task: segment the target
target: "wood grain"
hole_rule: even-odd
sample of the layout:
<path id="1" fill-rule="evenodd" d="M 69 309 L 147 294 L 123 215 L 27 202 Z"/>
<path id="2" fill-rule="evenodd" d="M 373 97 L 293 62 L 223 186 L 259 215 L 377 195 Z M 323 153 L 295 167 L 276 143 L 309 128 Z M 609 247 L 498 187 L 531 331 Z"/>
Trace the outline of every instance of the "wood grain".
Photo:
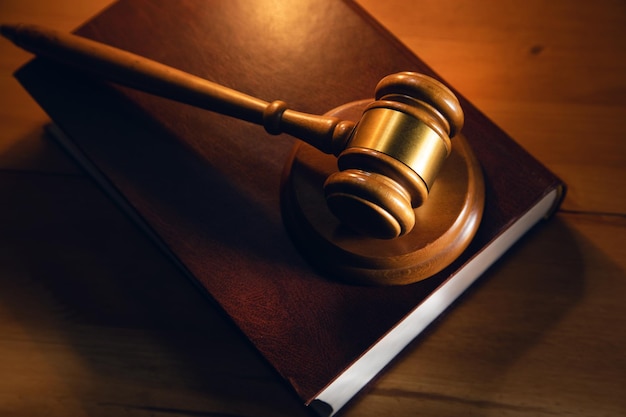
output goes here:
<path id="1" fill-rule="evenodd" d="M 345 410 L 343 416 L 483 415 L 620 415 L 626 413 L 626 358 L 622 353 L 626 340 L 626 196 L 624 192 L 626 161 L 623 121 L 626 117 L 626 4 L 618 0 L 579 1 L 471 2 L 391 0 L 383 2 L 359 0 L 363 6 L 508 133 L 567 182 L 570 188 L 562 210 L 552 222 L 532 232 L 490 271 L 484 281 L 464 297 L 450 313 Z M 0 414 L 16 416 L 47 415 L 231 415 L 236 416 L 303 415 L 295 399 L 283 391 L 271 371 L 259 364 L 250 352 L 232 352 L 237 337 L 210 314 L 211 309 L 178 281 L 175 270 L 42 133 L 47 118 L 10 75 L 29 56 L 0 39 L 0 375 Z M 106 0 L 1 1 L 2 21 L 29 21 L 69 31 L 110 3 Z M 190 323 L 182 329 L 176 324 L 186 320 Z M 146 292 L 145 282 L 156 283 Z M 204 315 L 206 322 L 191 318 Z"/>

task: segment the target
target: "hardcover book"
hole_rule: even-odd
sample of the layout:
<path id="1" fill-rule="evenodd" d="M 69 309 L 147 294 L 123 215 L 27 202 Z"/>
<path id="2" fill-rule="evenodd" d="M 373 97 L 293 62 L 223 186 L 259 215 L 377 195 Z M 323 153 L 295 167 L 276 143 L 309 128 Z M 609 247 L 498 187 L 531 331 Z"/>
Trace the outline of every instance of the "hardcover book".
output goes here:
<path id="1" fill-rule="evenodd" d="M 564 191 L 564 184 L 460 95 L 466 118 L 463 134 L 475 152 L 485 177 L 485 206 L 482 222 L 472 243 L 455 262 L 435 276 L 410 285 L 382 287 L 353 285 L 336 281 L 316 272 L 294 247 L 282 223 L 280 209 L 280 174 L 294 144 L 294 138 L 269 136 L 259 126 L 98 80 L 37 57 L 17 72 L 16 77 L 54 121 L 54 135 L 114 199 L 229 318 L 302 399 L 303 403 L 326 416 L 336 413 L 437 317 L 524 233 L 558 207 Z M 80 35 L 118 47 L 266 100 L 282 99 L 295 109 L 320 115 L 347 102 L 370 98 L 379 79 L 400 71 L 416 71 L 438 78 L 431 69 L 353 2 L 329 0 L 231 2 L 226 0 L 209 1 L 121 0 L 76 30 Z"/>

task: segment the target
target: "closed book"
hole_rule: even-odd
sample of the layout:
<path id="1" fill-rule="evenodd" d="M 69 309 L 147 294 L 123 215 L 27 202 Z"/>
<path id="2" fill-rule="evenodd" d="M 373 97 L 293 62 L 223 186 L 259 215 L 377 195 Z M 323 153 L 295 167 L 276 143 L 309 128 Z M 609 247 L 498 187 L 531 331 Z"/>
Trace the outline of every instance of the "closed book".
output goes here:
<path id="1" fill-rule="evenodd" d="M 485 182 L 485 205 L 482 221 L 474 239 L 457 260 L 431 278 L 404 286 L 369 286 L 348 284 L 318 273 L 294 247 L 281 219 L 280 200 L 281 174 L 296 140 L 287 136 L 274 137 L 252 124 L 95 79 L 38 57 L 19 70 L 15 76 L 54 121 L 54 135 L 91 175 L 243 333 L 305 403 L 323 415 L 335 414 L 469 287 L 495 261 L 529 229 L 556 209 L 563 195 L 564 184 L 465 99 L 459 96 L 466 120 L 463 134 L 481 165 Z M 438 78 L 431 69 L 360 8 L 349 1 L 328 0 L 231 2 L 226 0 L 174 2 L 163 0 L 120 0 L 78 29 L 76 33 L 132 52 L 263 99 L 287 101 L 291 108 L 320 115 L 345 103 L 372 97 L 374 87 L 383 76 L 402 71 L 416 71 Z"/>

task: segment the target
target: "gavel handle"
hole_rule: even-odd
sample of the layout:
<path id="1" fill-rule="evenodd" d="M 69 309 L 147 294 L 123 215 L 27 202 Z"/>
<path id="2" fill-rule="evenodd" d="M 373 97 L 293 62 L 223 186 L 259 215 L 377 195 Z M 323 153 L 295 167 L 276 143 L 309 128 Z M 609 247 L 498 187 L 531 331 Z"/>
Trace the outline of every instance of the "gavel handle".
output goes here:
<path id="1" fill-rule="evenodd" d="M 269 134 L 286 133 L 302 140 L 324 152 L 338 154 L 343 148 L 354 126 L 352 122 L 342 121 L 336 118 L 308 114 L 288 109 L 285 103 L 278 100 L 271 103 L 132 53 L 108 45 L 75 35 L 33 25 L 0 25 L 1 34 L 23 49 L 35 54 L 113 82 L 149 93 L 263 126 Z"/>

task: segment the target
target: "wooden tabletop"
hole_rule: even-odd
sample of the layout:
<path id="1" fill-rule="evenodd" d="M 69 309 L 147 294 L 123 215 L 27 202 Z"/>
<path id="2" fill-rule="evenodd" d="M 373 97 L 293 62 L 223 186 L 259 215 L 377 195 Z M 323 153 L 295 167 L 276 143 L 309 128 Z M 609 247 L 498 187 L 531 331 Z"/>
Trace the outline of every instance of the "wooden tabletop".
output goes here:
<path id="1" fill-rule="evenodd" d="M 611 416 L 626 415 L 626 131 L 626 3 L 619 0 L 573 1 L 527 0 L 523 2 L 439 0 L 359 0 L 364 7 L 479 108 L 568 184 L 569 190 L 562 207 L 553 219 L 532 231 L 486 274 L 461 300 L 343 412 L 342 416 L 485 416 Z M 0 388 L 0 416 L 146 416 L 150 415 L 223 416 L 294 416 L 307 414 L 267 366 L 248 350 L 234 347 L 239 336 L 215 318 L 214 312 L 180 274 L 43 132 L 49 119 L 11 76 L 31 56 L 1 39 L 0 44 Z M 37 23 L 69 31 L 108 5 L 111 0 L 1 0 L 0 21 Z"/>

